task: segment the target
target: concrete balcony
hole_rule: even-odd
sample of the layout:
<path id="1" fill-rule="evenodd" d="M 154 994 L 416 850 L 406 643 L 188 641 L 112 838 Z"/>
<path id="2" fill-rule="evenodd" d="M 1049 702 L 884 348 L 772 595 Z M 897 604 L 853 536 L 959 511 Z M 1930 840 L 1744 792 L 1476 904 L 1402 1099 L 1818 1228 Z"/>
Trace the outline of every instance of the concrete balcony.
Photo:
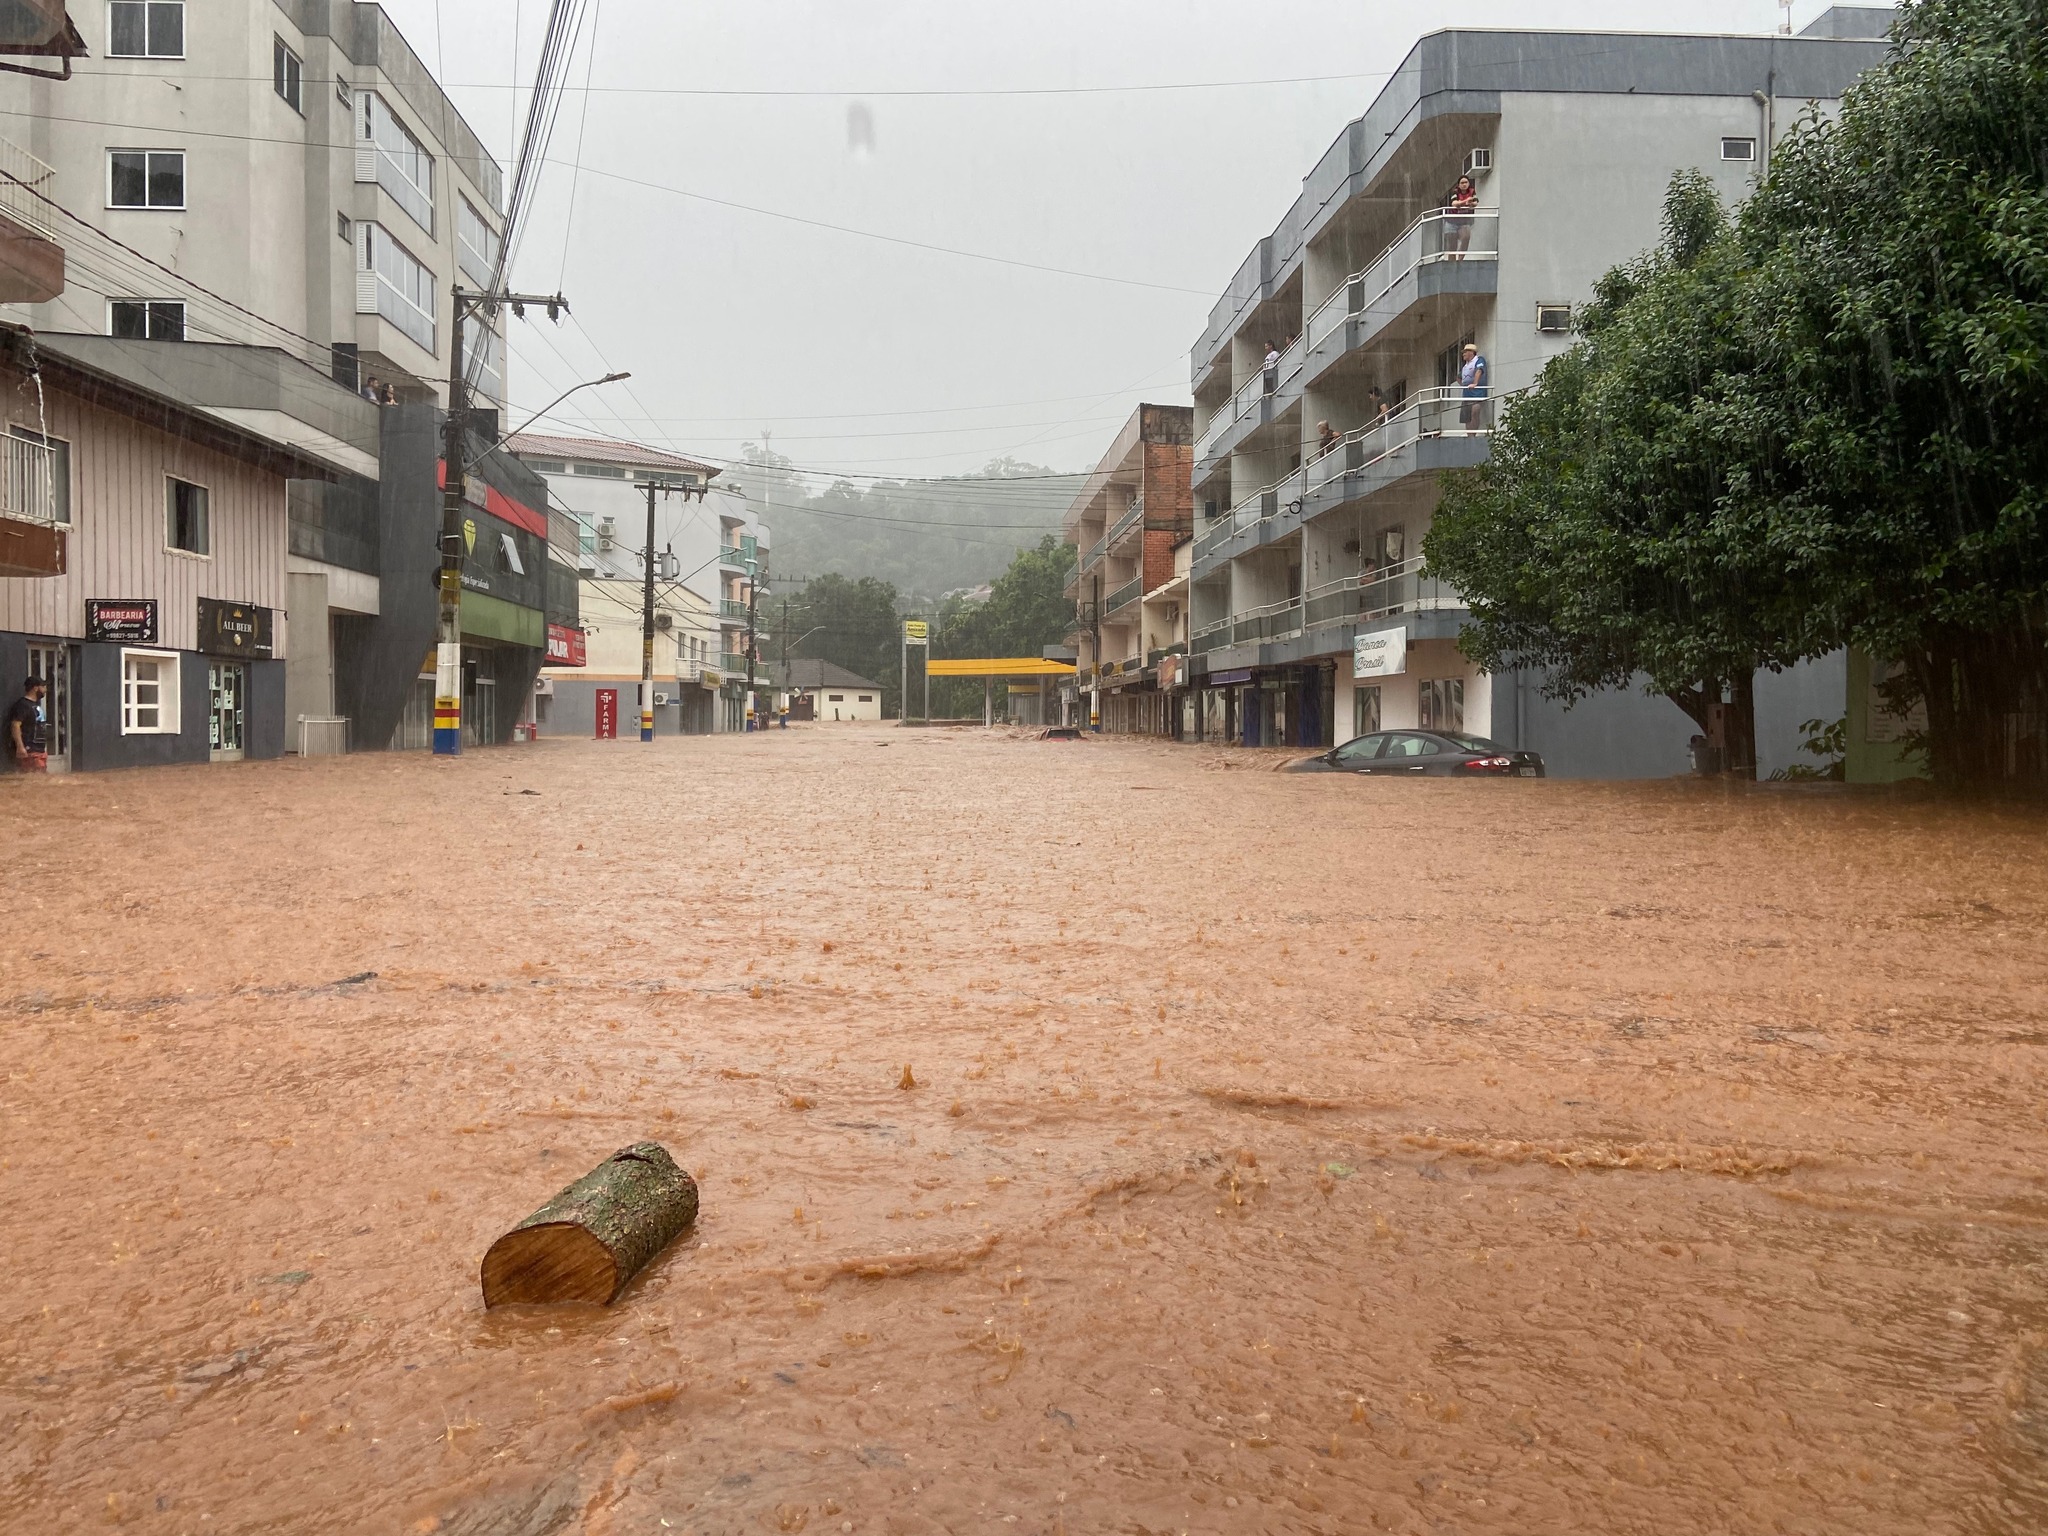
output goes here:
<path id="1" fill-rule="evenodd" d="M 1377 494 L 1410 477 L 1475 465 L 1486 460 L 1498 399 L 1493 397 L 1468 398 L 1460 388 L 1422 391 L 1386 420 L 1356 430 L 1285 478 L 1238 503 L 1227 516 L 1216 518 L 1197 540 L 1193 555 L 1193 573 L 1198 579 L 1236 557 L 1291 535 L 1305 522 Z"/>
<path id="2" fill-rule="evenodd" d="M 1138 601 L 1143 596 L 1144 586 L 1142 576 L 1132 580 L 1111 593 L 1104 602 L 1103 609 L 1105 616 L 1116 613 Z"/>
<path id="3" fill-rule="evenodd" d="M 1305 331 L 1304 383 L 1314 385 L 1323 380 L 1340 360 L 1368 345 L 1409 312 L 1443 295 L 1495 294 L 1498 288 L 1499 218 L 1496 211 L 1480 210 L 1468 214 L 1435 210 L 1417 219 L 1369 265 L 1353 275 L 1310 315 Z"/>
<path id="4" fill-rule="evenodd" d="M 1102 546 L 1105 553 L 1112 555 L 1124 554 L 1141 541 L 1134 537 L 1144 526 L 1144 507 L 1142 497 L 1134 497 L 1128 508 L 1110 527 L 1105 535 Z"/>
<path id="5" fill-rule="evenodd" d="M 9 141 L 0 138 L 0 303 L 45 303 L 62 295 L 66 286 L 65 252 L 59 238 L 54 207 L 43 199 L 54 197 L 54 169 Z"/>
<path id="6" fill-rule="evenodd" d="M 1191 651 L 1207 657 L 1210 672 L 1250 667 L 1280 665 L 1351 648 L 1360 629 L 1404 628 L 1413 639 L 1454 638 L 1465 621 L 1466 603 L 1453 587 L 1427 574 L 1423 558 L 1417 558 L 1324 583 L 1297 597 L 1251 609 L 1205 625 L 1192 637 Z"/>
<path id="7" fill-rule="evenodd" d="M 749 608 L 746 602 L 729 599 L 720 599 L 718 607 L 718 614 L 722 623 L 745 625 L 748 619 Z"/>
<path id="8" fill-rule="evenodd" d="M 1225 457 L 1250 443 L 1261 429 L 1281 419 L 1300 402 L 1304 382 L 1308 334 L 1304 331 L 1283 351 L 1275 367 L 1252 374 L 1214 416 L 1195 447 L 1193 479 L 1198 486 L 1214 473 Z"/>

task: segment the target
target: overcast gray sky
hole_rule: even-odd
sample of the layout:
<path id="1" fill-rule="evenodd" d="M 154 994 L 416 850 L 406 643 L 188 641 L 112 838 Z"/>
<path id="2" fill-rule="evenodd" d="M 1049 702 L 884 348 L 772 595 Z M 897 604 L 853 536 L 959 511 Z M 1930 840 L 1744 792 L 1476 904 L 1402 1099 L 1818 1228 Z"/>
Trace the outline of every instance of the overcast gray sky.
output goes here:
<path id="1" fill-rule="evenodd" d="M 579 51 L 572 78 L 595 88 L 568 98 L 514 280 L 525 289 L 564 289 L 577 323 L 512 322 L 514 403 L 533 410 L 578 378 L 630 368 L 632 383 L 584 393 L 563 412 L 573 422 L 722 460 L 765 430 L 800 465 L 862 474 L 971 471 L 999 454 L 1070 469 L 1091 464 L 1138 399 L 1187 400 L 1187 354 L 1224 282 L 1297 194 L 1301 178 L 1425 31 L 1457 26 L 1764 32 L 1780 22 L 1777 0 L 1468 0 L 1455 8 L 1338 0 L 795 0 L 592 0 L 596 43 Z M 530 82 L 548 0 L 384 0 L 388 12 L 509 169 L 517 82 Z M 712 200 L 1098 276 L 1070 276 L 915 249 L 725 206 Z M 1069 94 L 974 94 L 1334 77 L 1303 83 Z M 1795 26 L 1820 12 L 1820 0 L 1798 0 Z"/>

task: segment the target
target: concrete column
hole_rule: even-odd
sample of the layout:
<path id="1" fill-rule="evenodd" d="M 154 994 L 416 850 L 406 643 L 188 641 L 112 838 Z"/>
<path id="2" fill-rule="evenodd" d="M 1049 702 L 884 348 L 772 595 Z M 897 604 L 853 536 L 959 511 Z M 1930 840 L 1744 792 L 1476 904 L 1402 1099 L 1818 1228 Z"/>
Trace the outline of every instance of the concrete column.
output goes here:
<path id="1" fill-rule="evenodd" d="M 298 752 L 300 736 L 298 723 L 301 716 L 330 717 L 334 715 L 334 678 L 327 577 L 324 573 L 287 573 L 287 609 L 291 639 L 285 666 L 285 698 L 284 721 L 286 752 Z"/>

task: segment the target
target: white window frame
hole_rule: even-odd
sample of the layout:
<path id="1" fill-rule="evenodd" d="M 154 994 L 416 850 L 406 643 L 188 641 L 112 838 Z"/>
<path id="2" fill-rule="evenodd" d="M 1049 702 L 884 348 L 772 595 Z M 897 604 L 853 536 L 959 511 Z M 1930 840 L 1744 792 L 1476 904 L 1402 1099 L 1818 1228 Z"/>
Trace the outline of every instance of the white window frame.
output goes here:
<path id="1" fill-rule="evenodd" d="M 355 119 L 358 150 L 357 182 L 373 181 L 384 187 L 388 196 L 432 238 L 434 234 L 435 182 L 437 174 L 435 154 L 377 91 L 358 91 Z M 425 186 L 405 169 L 398 156 L 376 137 L 378 109 L 425 168 Z M 387 170 L 392 180 L 386 181 Z"/>
<path id="2" fill-rule="evenodd" d="M 500 532 L 503 568 L 509 573 L 524 577 L 527 573 L 513 536 L 510 532 Z"/>
<path id="3" fill-rule="evenodd" d="M 62 473 L 51 473 L 52 519 L 58 526 L 72 527 L 73 490 L 72 483 L 72 444 L 68 439 L 58 438 L 28 424 L 10 422 L 7 428 L 8 436 L 51 450 L 56 464 L 60 464 Z"/>
<path id="4" fill-rule="evenodd" d="M 304 116 L 304 61 L 302 55 L 279 35 L 274 34 L 273 65 L 273 92 L 299 115 Z M 286 64 L 280 80 L 280 62 Z"/>
<path id="5" fill-rule="evenodd" d="M 189 200 L 189 161 L 185 149 L 120 146 L 110 146 L 106 153 L 105 180 L 104 190 L 106 207 L 111 210 L 152 212 L 185 211 Z M 115 202 L 113 181 L 114 157 L 125 154 L 140 154 L 145 157 L 144 174 L 145 202 L 138 204 Z M 155 156 L 175 155 L 180 163 L 181 200 L 175 204 L 158 204 L 148 201 L 153 174 L 150 162 Z"/>
<path id="6" fill-rule="evenodd" d="M 181 703 L 181 653 L 158 649 L 124 648 L 121 652 L 121 735 L 182 734 Z M 160 665 L 153 686 L 157 689 L 156 725 L 142 725 L 136 720 L 143 706 L 136 697 L 140 683 L 131 670 L 132 663 L 139 660 L 154 661 Z"/>
<path id="7" fill-rule="evenodd" d="M 112 58 L 135 59 L 184 59 L 186 55 L 185 0 L 109 0 L 106 11 L 107 21 L 107 57 Z M 113 52 L 115 31 L 114 18 L 116 4 L 140 4 L 144 11 L 144 51 L 140 53 L 117 53 Z M 148 37 L 148 11 L 159 7 L 178 10 L 180 14 L 180 47 L 177 53 L 156 53 L 149 50 Z"/>
<path id="8" fill-rule="evenodd" d="M 116 336 L 114 328 L 114 310 L 116 305 L 141 305 L 145 307 L 145 337 L 125 339 L 160 339 L 149 334 L 155 318 L 152 311 L 158 306 L 174 306 L 179 310 L 180 320 L 178 341 L 189 337 L 189 312 L 184 300 L 125 297 L 107 299 L 107 336 Z"/>
<path id="9" fill-rule="evenodd" d="M 430 354 L 438 355 L 438 284 L 433 270 L 416 257 L 381 224 L 371 220 L 357 220 L 358 270 L 362 285 L 358 290 L 358 312 L 377 314 Z M 429 306 L 424 308 L 379 268 L 377 258 L 379 240 L 389 243 L 402 259 L 425 278 Z M 425 333 L 425 340 L 407 326 L 416 325 Z"/>
<path id="10" fill-rule="evenodd" d="M 210 488 L 202 483 L 167 473 L 165 477 L 164 524 L 164 547 L 168 553 L 186 558 L 210 560 L 212 556 Z M 172 539 L 175 511 L 175 487 L 180 484 L 191 486 L 200 491 L 204 499 L 202 510 L 204 548 L 195 550 L 174 543 Z"/>
<path id="11" fill-rule="evenodd" d="M 466 195 L 458 193 L 456 205 L 457 262 L 465 274 L 481 287 L 489 283 L 497 252 L 500 236 Z M 470 238 L 472 224 L 484 232 L 487 248 L 479 249 Z"/>
<path id="12" fill-rule="evenodd" d="M 1753 136 L 1723 135 L 1720 141 L 1721 148 L 1720 157 L 1723 162 L 1736 163 L 1755 163 L 1758 158 L 1758 140 Z M 1730 154 L 1730 146 L 1743 146 L 1747 148 L 1747 154 Z"/>

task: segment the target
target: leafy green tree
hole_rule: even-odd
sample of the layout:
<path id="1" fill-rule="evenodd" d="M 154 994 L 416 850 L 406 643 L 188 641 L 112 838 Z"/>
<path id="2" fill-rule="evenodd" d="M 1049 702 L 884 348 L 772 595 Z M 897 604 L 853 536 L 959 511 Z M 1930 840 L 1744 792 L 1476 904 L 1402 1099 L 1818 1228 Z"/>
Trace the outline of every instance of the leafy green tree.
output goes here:
<path id="1" fill-rule="evenodd" d="M 1682 172 L 1670 184 L 1660 247 L 1603 277 L 1579 319 L 1581 338 L 1505 411 L 1485 466 L 1448 477 L 1425 549 L 1432 570 L 1463 592 L 1474 614 L 1460 644 L 1481 666 L 1539 670 L 1549 695 L 1571 701 L 1642 675 L 1692 719 L 1732 772 L 1755 773 L 1753 679 L 1758 667 L 1783 667 L 1803 654 L 1801 630 L 1785 628 L 1781 586 L 1770 562 L 1726 539 L 1716 519 L 1723 491 L 1745 465 L 1726 443 L 1717 389 L 1752 363 L 1737 316 L 1747 278 L 1713 185 L 1699 172 Z"/>
<path id="2" fill-rule="evenodd" d="M 1924 748 L 1937 781 L 1977 788 L 2015 777 L 2048 785 L 2043 722 L 2048 710 L 2048 330 L 2048 0 L 1922 0 L 1901 10 L 1892 59 L 1846 94 L 1836 120 L 1808 119 L 1774 154 L 1770 175 L 1739 221 L 1750 277 L 1743 314 L 1760 366 L 1727 390 L 1726 441 L 1739 446 L 1752 471 L 1722 509 L 1729 538 L 1745 538 L 1783 562 L 1806 624 L 1902 662 L 1929 715 Z"/>
<path id="3" fill-rule="evenodd" d="M 881 684 L 885 717 L 896 714 L 900 706 L 900 621 L 897 592 L 893 585 L 870 577 L 854 580 L 837 574 L 816 577 L 788 600 L 789 656 L 827 660 Z M 785 623 L 782 597 L 762 601 L 777 628 Z M 780 662 L 779 647 L 766 648 L 763 659 Z"/>
<path id="4" fill-rule="evenodd" d="M 989 598 L 978 603 L 955 598 L 943 605 L 934 631 L 932 655 L 943 657 L 1039 657 L 1045 647 L 1058 644 L 1073 624 L 1074 604 L 1062 591 L 1075 562 L 1075 549 L 1048 533 L 1033 547 L 1018 552 L 1005 572 L 993 582 Z M 981 683 L 934 681 L 934 714 L 979 713 L 982 695 Z"/>

